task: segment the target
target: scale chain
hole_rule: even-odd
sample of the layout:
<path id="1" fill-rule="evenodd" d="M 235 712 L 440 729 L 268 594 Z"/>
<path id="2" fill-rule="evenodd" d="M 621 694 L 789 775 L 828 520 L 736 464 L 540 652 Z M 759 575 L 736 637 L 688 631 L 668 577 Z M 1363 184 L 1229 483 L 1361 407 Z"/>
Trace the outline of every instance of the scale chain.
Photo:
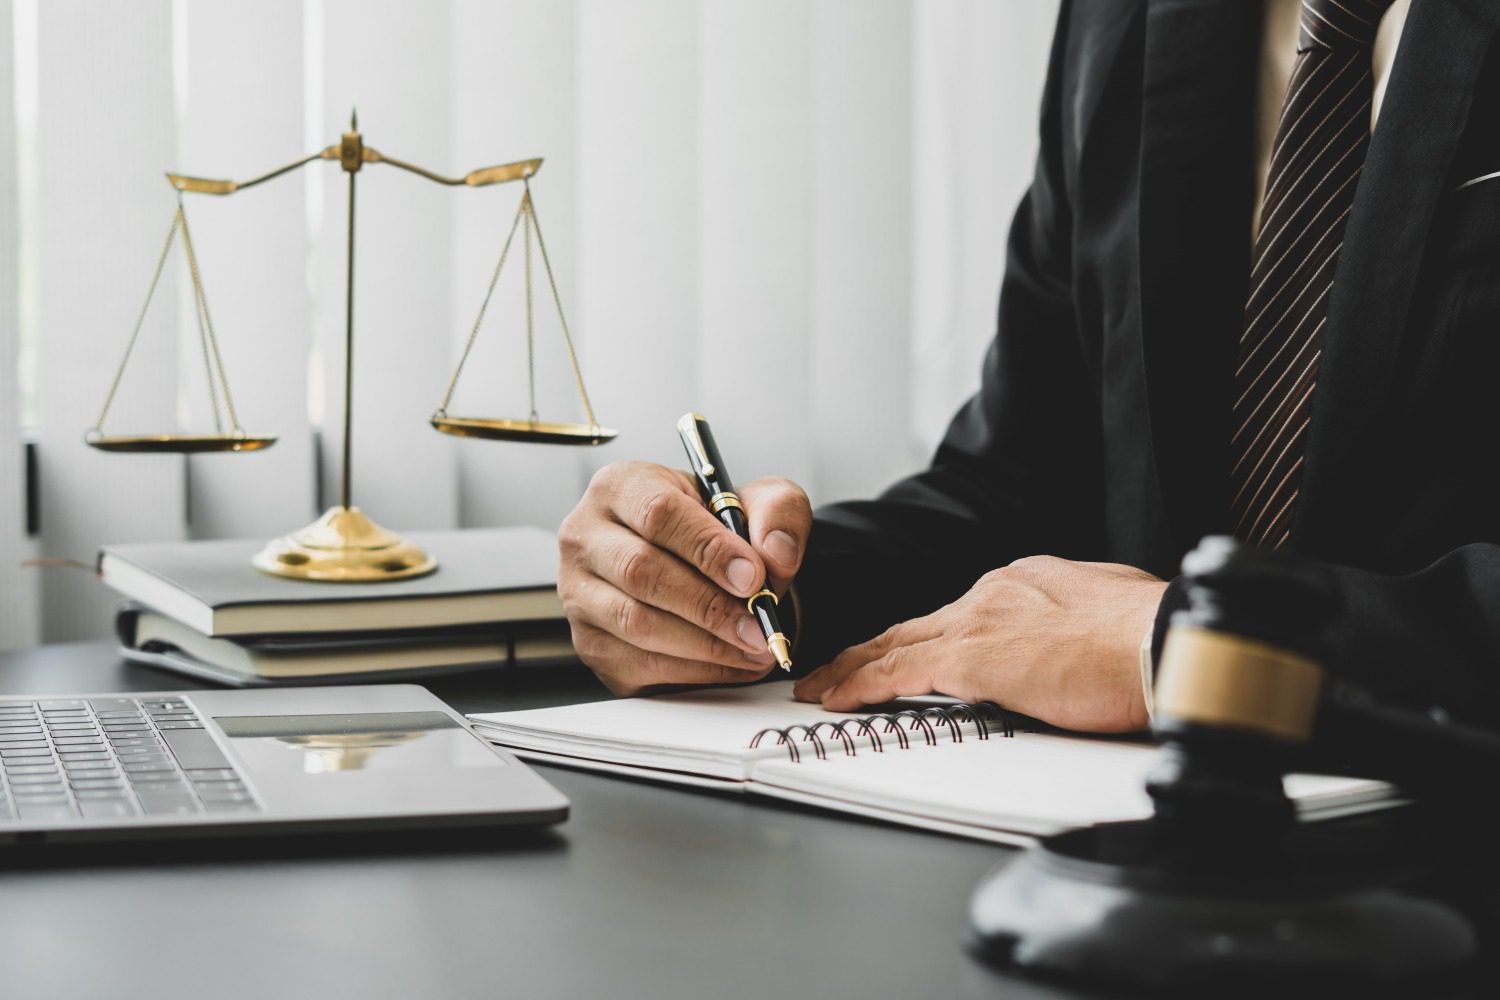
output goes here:
<path id="1" fill-rule="evenodd" d="M 539 420 L 536 403 L 536 379 L 535 375 L 533 305 L 532 230 L 536 224 L 528 188 L 522 199 L 522 210 L 525 215 L 524 243 L 525 257 L 525 284 L 529 409 L 530 420 L 534 426 Z"/>
<path id="2" fill-rule="evenodd" d="M 531 206 L 531 218 L 536 230 L 537 243 L 557 311 L 576 384 L 592 429 L 597 431 L 598 425 L 584 382 L 552 269 L 539 222 L 536 217 L 529 186 L 529 180 L 522 178 L 525 189 L 525 199 Z"/>
<path id="3" fill-rule="evenodd" d="M 182 218 L 180 212 L 175 213 L 164 244 L 159 257 L 145 298 L 131 333 L 123 356 L 113 378 L 97 419 L 92 430 L 102 433 L 102 426 L 110 409 L 136 343 L 150 304 L 164 269 L 172 245 Z"/>
<path id="4" fill-rule="evenodd" d="M 182 195 L 178 194 L 178 218 L 182 228 L 185 251 L 194 288 L 194 316 L 198 329 L 215 431 L 218 435 L 223 433 L 223 426 L 219 406 L 213 366 L 206 335 L 199 281 L 190 237 L 186 223 L 186 215 L 182 203 Z"/>
<path id="5" fill-rule="evenodd" d="M 482 323 L 510 249 L 517 227 L 521 222 L 525 204 L 517 211 L 494 270 L 474 324 L 458 363 L 439 407 L 439 414 L 445 414 L 470 353 L 479 333 Z"/>
<path id="6" fill-rule="evenodd" d="M 238 434 L 243 432 L 234 407 L 222 357 L 217 341 L 185 212 L 181 205 L 179 193 L 179 211 L 185 251 L 189 265 L 199 317 L 200 337 L 203 341 L 206 366 L 211 348 L 214 366 L 217 370 L 219 388 L 222 392 L 232 431 Z M 217 428 L 221 427 L 212 369 L 209 373 L 209 391 Z"/>

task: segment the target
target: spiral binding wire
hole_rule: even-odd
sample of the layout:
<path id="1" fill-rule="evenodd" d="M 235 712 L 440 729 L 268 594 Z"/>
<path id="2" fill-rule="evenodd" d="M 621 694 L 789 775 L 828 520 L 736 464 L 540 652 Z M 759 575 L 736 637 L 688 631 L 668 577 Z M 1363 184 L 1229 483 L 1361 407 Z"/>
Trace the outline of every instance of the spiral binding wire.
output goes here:
<path id="1" fill-rule="evenodd" d="M 988 740 L 992 731 L 1006 738 L 1015 736 L 1015 728 L 1011 715 L 995 703 L 986 701 L 971 705 L 937 706 L 846 719 L 838 722 L 823 721 L 810 726 L 798 724 L 782 728 L 770 727 L 760 730 L 750 739 L 749 748 L 759 748 L 764 738 L 775 735 L 775 745 L 785 745 L 793 763 L 801 760 L 800 743 L 811 743 L 817 759 L 827 759 L 827 748 L 819 731 L 825 730 L 841 744 L 846 756 L 856 756 L 859 742 L 866 739 L 871 750 L 878 753 L 884 752 L 884 742 L 876 723 L 884 723 L 883 732 L 894 735 L 901 750 L 911 746 L 909 734 L 920 731 L 926 745 L 936 745 L 938 741 L 936 726 L 948 726 L 953 742 L 964 742 L 964 726 L 972 724 L 979 740 Z"/>

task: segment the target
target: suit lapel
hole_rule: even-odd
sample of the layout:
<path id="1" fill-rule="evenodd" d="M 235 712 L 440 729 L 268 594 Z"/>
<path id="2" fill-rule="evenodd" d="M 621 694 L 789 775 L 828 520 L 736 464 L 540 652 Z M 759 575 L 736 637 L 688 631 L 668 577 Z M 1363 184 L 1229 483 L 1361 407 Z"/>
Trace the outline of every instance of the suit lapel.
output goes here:
<path id="1" fill-rule="evenodd" d="M 1449 167 L 1465 126 L 1476 80 L 1496 26 L 1496 7 L 1482 0 L 1417 0 L 1410 8 L 1337 263 L 1307 444 L 1306 465 L 1292 543 L 1307 551 L 1331 557 L 1346 553 L 1365 522 L 1352 515 L 1363 510 L 1382 479 L 1382 410 L 1398 380 L 1396 364 L 1432 218 L 1449 179 Z"/>
<path id="2" fill-rule="evenodd" d="M 1249 271 L 1254 170 L 1253 127 L 1262 5 L 1236 0 L 1149 0 L 1145 35 L 1139 209 L 1140 323 L 1156 472 L 1173 539 L 1185 550 L 1203 535 L 1228 528 L 1228 451 L 1232 362 L 1240 330 Z"/>

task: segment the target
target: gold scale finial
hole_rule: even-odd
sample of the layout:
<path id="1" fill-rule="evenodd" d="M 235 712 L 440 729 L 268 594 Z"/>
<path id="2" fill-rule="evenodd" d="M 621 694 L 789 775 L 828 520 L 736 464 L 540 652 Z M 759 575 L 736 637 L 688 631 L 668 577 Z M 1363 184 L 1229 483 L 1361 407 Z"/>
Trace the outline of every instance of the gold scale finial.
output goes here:
<path id="1" fill-rule="evenodd" d="M 539 158 L 481 168 L 460 177 L 445 176 L 383 154 L 363 142 L 354 108 L 348 129 L 336 144 L 247 181 L 205 179 L 168 173 L 166 177 L 177 193 L 177 208 L 143 304 L 94 426 L 84 435 L 88 445 L 109 452 L 248 452 L 270 447 L 277 438 L 248 434 L 239 424 L 209 311 L 183 202 L 184 193 L 229 196 L 298 169 L 316 160 L 337 161 L 348 176 L 344 423 L 340 503 L 307 527 L 271 542 L 251 561 L 259 569 L 278 576 L 320 581 L 371 582 L 417 577 L 437 569 L 437 561 L 414 544 L 379 526 L 352 503 L 352 467 L 355 226 L 356 176 L 365 163 L 382 163 L 446 186 L 481 187 L 521 180 L 524 191 L 466 345 L 431 422 L 434 429 L 461 437 L 595 446 L 613 439 L 618 432 L 598 425 L 585 385 L 536 213 L 529 181 L 544 162 Z M 126 369 L 171 248 L 180 232 L 194 288 L 196 317 L 203 349 L 215 426 L 214 434 L 105 435 L 102 428 Z M 526 419 L 448 416 L 447 410 L 477 336 L 518 227 L 524 226 L 529 409 Z M 556 310 L 579 396 L 589 421 L 585 424 L 542 421 L 538 415 L 535 386 L 531 245 L 535 240 Z"/>

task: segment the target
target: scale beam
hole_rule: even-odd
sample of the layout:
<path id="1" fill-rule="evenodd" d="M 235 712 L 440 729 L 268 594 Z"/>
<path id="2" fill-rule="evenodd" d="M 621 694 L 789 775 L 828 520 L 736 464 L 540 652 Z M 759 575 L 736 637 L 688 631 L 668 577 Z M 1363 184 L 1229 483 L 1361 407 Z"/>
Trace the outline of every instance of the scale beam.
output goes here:
<path id="1" fill-rule="evenodd" d="M 200 178 L 171 173 L 165 174 L 169 182 L 176 190 L 181 192 L 216 195 L 220 196 L 233 194 L 286 174 L 319 159 L 338 159 L 338 146 L 333 146 L 246 181 L 240 181 Z"/>
<path id="2" fill-rule="evenodd" d="M 359 150 L 361 163 L 383 163 L 447 186 L 481 187 L 531 178 L 537 174 L 544 160 L 536 158 L 480 168 L 458 177 L 446 176 L 382 153 L 371 147 L 360 145 Z M 193 177 L 169 172 L 165 175 L 172 187 L 181 192 L 223 196 L 237 193 L 296 170 L 318 160 L 341 161 L 341 145 L 334 145 L 251 179 L 242 181 Z"/>
<path id="3" fill-rule="evenodd" d="M 531 178 L 537 173 L 543 162 L 542 157 L 478 169 L 460 177 L 444 176 L 380 153 L 376 150 L 365 147 L 365 162 L 384 163 L 407 171 L 432 181 L 449 186 L 479 187 Z"/>

